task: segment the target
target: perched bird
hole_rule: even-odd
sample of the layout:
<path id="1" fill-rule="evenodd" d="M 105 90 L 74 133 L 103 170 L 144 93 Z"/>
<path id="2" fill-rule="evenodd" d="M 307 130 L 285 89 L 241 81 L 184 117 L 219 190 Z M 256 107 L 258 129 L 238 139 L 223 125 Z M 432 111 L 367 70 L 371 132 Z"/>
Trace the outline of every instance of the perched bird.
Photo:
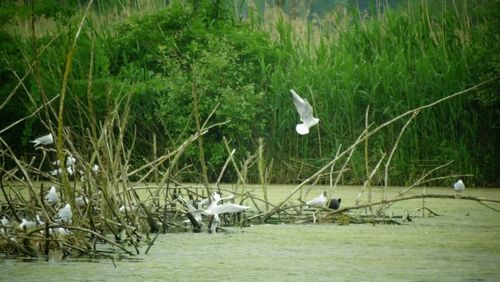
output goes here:
<path id="1" fill-rule="evenodd" d="M 406 222 L 411 222 L 412 220 L 410 213 L 409 214 L 408 210 L 405 210 L 403 217 L 403 220 L 401 221 L 405 222 L 408 221 Z"/>
<path id="2" fill-rule="evenodd" d="M 4 215 L 0 221 L 1 226 L 0 230 L 0 234 L 1 234 L 5 235 L 6 233 L 4 226 L 5 227 L 10 227 L 10 223 L 8 219 L 7 219 Z"/>
<path id="3" fill-rule="evenodd" d="M 135 203 L 131 203 L 131 205 L 124 205 L 120 206 L 119 211 L 120 212 L 122 213 L 135 211 L 136 207 Z"/>
<path id="4" fill-rule="evenodd" d="M 10 226 L 10 222 L 5 216 L 5 214 L 0 221 L 1 225 L 4 227 L 8 227 Z"/>
<path id="5" fill-rule="evenodd" d="M 94 173 L 98 173 L 99 169 L 99 166 L 96 164 L 94 164 L 92 168 L 92 170 Z"/>
<path id="6" fill-rule="evenodd" d="M 66 204 L 63 208 L 59 209 L 58 213 L 54 221 L 59 223 L 63 222 L 64 223 L 71 223 L 72 221 L 72 213 L 71 209 L 70 204 Z"/>
<path id="7" fill-rule="evenodd" d="M 49 234 L 51 235 L 58 236 L 56 235 L 65 236 L 71 234 L 71 232 L 67 229 L 62 227 L 59 227 L 55 228 L 50 228 L 49 230 Z"/>
<path id="8" fill-rule="evenodd" d="M 25 229 L 23 228 L 30 229 L 36 227 L 36 222 L 34 221 L 29 221 L 24 218 L 22 218 L 22 221 L 19 226 L 19 229 Z"/>
<path id="9" fill-rule="evenodd" d="M 308 206 L 319 207 L 324 207 L 326 204 L 328 200 L 326 191 L 323 191 L 321 195 L 306 202 L 307 207 Z"/>
<path id="10" fill-rule="evenodd" d="M 323 191 L 321 195 L 306 202 L 306 205 L 318 208 L 325 207 L 326 203 L 327 205 L 328 200 L 326 191 Z M 316 216 L 317 211 L 314 211 L 313 216 L 313 223 L 315 223 L 317 219 Z"/>
<path id="11" fill-rule="evenodd" d="M 34 228 L 37 226 L 42 225 L 45 223 L 40 219 L 39 215 L 36 215 L 36 217 L 34 221 L 29 221 L 24 218 L 22 218 L 22 221 L 20 225 L 19 224 L 19 229 L 25 229 L 23 228 L 30 229 Z"/>
<path id="12" fill-rule="evenodd" d="M 249 206 L 244 206 L 236 204 L 230 203 L 219 205 L 218 206 L 218 202 L 235 197 L 232 195 L 212 202 L 206 210 L 201 212 L 209 217 L 209 223 L 211 233 L 216 233 L 216 227 L 220 225 L 220 221 L 219 214 L 239 212 L 244 211 L 250 208 Z"/>
<path id="13" fill-rule="evenodd" d="M 339 209 L 341 201 L 341 198 L 337 199 L 332 198 L 331 200 L 330 198 L 330 201 L 328 205 L 328 208 L 335 210 Z"/>
<path id="14" fill-rule="evenodd" d="M 34 145 L 32 146 L 36 147 L 40 145 L 48 145 L 53 144 L 54 140 L 53 141 L 53 137 L 51 133 L 48 134 L 44 136 L 39 137 L 34 140 L 31 140 L 30 143 L 34 143 Z"/>
<path id="15" fill-rule="evenodd" d="M 458 180 L 453 186 L 453 189 L 459 194 L 464 191 L 465 187 L 465 186 L 462 180 Z"/>
<path id="16" fill-rule="evenodd" d="M 49 172 L 50 174 L 50 175 L 54 176 L 59 175 L 59 177 L 62 173 L 62 169 L 60 168 L 53 170 Z M 72 176 L 74 173 L 74 171 L 72 167 L 70 166 L 68 167 L 66 167 L 66 171 L 69 176 Z"/>
<path id="17" fill-rule="evenodd" d="M 66 159 L 66 166 L 69 167 L 75 164 L 76 162 L 76 158 L 74 158 L 70 153 L 69 155 Z"/>
<path id="18" fill-rule="evenodd" d="M 60 168 L 53 170 L 49 172 L 52 176 L 59 175 L 63 174 L 62 173 L 62 169 Z"/>
<path id="19" fill-rule="evenodd" d="M 45 197 L 45 199 L 47 202 L 48 203 L 52 205 L 52 204 L 56 204 L 59 200 L 58 194 L 55 186 L 51 186 L 49 191 Z"/>
<path id="20" fill-rule="evenodd" d="M 318 118 L 313 117 L 313 109 L 307 100 L 302 98 L 292 89 L 290 91 L 293 98 L 294 105 L 295 105 L 300 116 L 300 119 L 303 123 L 296 125 L 296 132 L 301 135 L 309 134 L 309 129 L 314 125 L 318 124 L 319 120 Z"/>
<path id="21" fill-rule="evenodd" d="M 82 206 L 86 206 L 88 202 L 88 200 L 86 196 L 79 196 L 81 197 L 76 197 L 75 200 L 76 205 L 82 207 Z"/>
<path id="22" fill-rule="evenodd" d="M 66 158 L 66 165 L 67 167 L 70 166 L 74 165 L 76 162 L 76 158 L 74 158 L 70 153 Z M 52 165 L 55 165 L 60 166 L 61 162 L 59 160 L 55 160 L 57 161 L 52 162 Z"/>
<path id="23" fill-rule="evenodd" d="M 66 170 L 69 176 L 72 176 L 74 174 L 74 170 L 73 170 L 72 166 L 68 166 L 67 168 L 66 166 Z"/>

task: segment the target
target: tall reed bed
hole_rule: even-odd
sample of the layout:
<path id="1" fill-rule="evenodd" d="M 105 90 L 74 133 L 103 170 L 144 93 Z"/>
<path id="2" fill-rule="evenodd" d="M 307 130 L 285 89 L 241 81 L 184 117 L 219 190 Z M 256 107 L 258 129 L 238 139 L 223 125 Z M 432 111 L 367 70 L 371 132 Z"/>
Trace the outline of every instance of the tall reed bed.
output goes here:
<path id="1" fill-rule="evenodd" d="M 276 163 L 277 171 L 289 170 L 285 162 L 294 159 L 314 166 L 320 158 L 334 154 L 338 145 L 352 142 L 363 127 L 365 110 L 369 107 L 369 121 L 379 123 L 404 112 L 474 84 L 483 71 L 484 57 L 478 56 L 478 50 L 489 53 L 488 49 L 494 47 L 484 29 L 492 28 L 485 17 L 486 6 L 479 2 L 459 1 L 447 1 L 440 3 L 408 1 L 398 7 L 376 6 L 370 11 L 339 5 L 320 19 L 310 21 L 308 13 L 301 14 L 285 13 L 277 7 L 267 7 L 265 15 L 257 25 L 273 34 L 277 50 L 283 54 L 283 59 L 270 75 L 269 95 L 271 108 L 277 113 L 269 122 L 270 139 L 282 142 L 269 142 L 269 148 L 280 161 Z M 441 162 L 454 161 L 451 170 L 456 173 L 473 173 L 478 183 L 485 184 L 480 179 L 495 181 L 494 172 L 484 166 L 495 153 L 494 138 L 494 120 L 489 114 L 498 103 L 487 100 L 495 89 L 491 87 L 486 95 L 477 94 L 455 99 L 419 115 L 414 124 L 402 138 L 400 147 L 393 160 L 395 185 L 409 183 L 424 170 Z M 287 94 L 291 87 L 308 98 L 321 122 L 307 138 L 296 136 L 292 124 L 298 118 Z M 389 128 L 381 135 L 369 141 L 369 154 L 375 156 L 389 151 L 399 132 L 399 124 Z M 365 177 L 363 152 L 356 152 L 352 158 L 351 171 L 346 182 L 361 183 Z M 285 173 L 276 175 L 273 181 L 282 182 L 298 180 Z M 487 146 L 477 138 L 486 135 L 491 144 Z M 305 177 L 309 170 L 303 170 L 298 176 Z M 490 72 L 489 77 L 499 75 Z M 382 179 L 375 177 L 378 183 Z"/>
<path id="2" fill-rule="evenodd" d="M 314 14 L 306 2 L 292 1 L 282 7 L 272 6 L 266 1 L 215 1 L 169 1 L 136 1 L 97 1 L 90 11 L 75 51 L 72 70 L 68 78 L 68 94 L 64 116 L 73 129 L 82 133 L 89 125 L 83 115 L 91 109 L 86 104 L 91 68 L 94 110 L 97 120 L 105 117 L 111 101 L 131 92 L 129 132 L 123 137 L 126 143 L 134 141 L 138 146 L 130 161 L 135 166 L 141 166 L 154 152 L 152 138 L 167 147 L 177 147 L 196 132 L 192 94 L 193 68 L 197 69 L 197 96 L 200 103 L 199 114 L 201 119 L 210 115 L 214 105 L 220 104 L 213 118 L 216 123 L 232 120 L 227 126 L 215 129 L 204 137 L 203 148 L 206 161 L 198 162 L 199 150 L 190 147 L 179 161 L 182 181 L 200 181 L 206 174 L 210 183 L 216 180 L 227 157 L 223 136 L 231 141 L 241 155 L 234 158 L 245 159 L 245 152 L 257 152 L 259 138 L 265 138 L 265 163 L 273 163 L 273 169 L 266 179 L 272 183 L 299 182 L 324 165 L 342 145 L 353 143 L 368 123 L 380 124 L 402 113 L 498 75 L 498 37 L 495 33 L 498 16 L 492 12 L 499 4 L 476 1 L 408 1 L 392 7 L 378 1 L 366 10 L 345 5 L 345 1 L 334 2 L 320 15 Z M 495 167 L 497 157 L 495 125 L 498 118 L 497 80 L 470 94 L 453 99 L 421 113 L 401 138 L 399 148 L 392 158 L 391 185 L 410 184 L 428 169 L 449 161 L 455 162 L 447 172 L 451 174 L 474 174 L 468 182 L 483 185 L 498 184 Z M 46 31 L 35 21 L 34 36 L 4 26 L 13 50 L 3 48 L 8 68 L 1 69 L 10 82 L 1 93 L 14 93 L 6 119 L 32 113 L 42 101 L 41 95 L 30 95 L 41 91 L 51 98 L 60 92 L 66 52 L 77 21 L 54 18 L 57 24 L 48 26 Z M 386 128 L 382 134 L 369 138 L 364 150 L 355 150 L 341 182 L 347 184 L 362 184 L 381 155 L 390 152 L 404 122 Z M 298 136 L 293 129 L 298 118 L 288 92 L 292 87 L 309 100 L 321 121 L 308 136 Z M 29 118 L 19 125 L 23 131 L 9 131 L 8 140 L 24 140 L 12 146 L 15 151 L 24 152 L 28 138 L 41 131 L 43 124 L 35 118 Z M 40 80 L 29 76 L 21 87 L 15 82 L 27 71 L 26 62 L 30 62 L 39 57 Z M 263 169 L 253 165 L 246 174 L 249 182 L 261 182 Z M 229 170 L 220 181 L 234 182 L 240 179 L 235 171 Z M 376 173 L 371 180 L 380 185 L 385 176 Z M 328 176 L 317 180 L 327 184 Z M 93 51 L 92 65 L 87 60 Z"/>

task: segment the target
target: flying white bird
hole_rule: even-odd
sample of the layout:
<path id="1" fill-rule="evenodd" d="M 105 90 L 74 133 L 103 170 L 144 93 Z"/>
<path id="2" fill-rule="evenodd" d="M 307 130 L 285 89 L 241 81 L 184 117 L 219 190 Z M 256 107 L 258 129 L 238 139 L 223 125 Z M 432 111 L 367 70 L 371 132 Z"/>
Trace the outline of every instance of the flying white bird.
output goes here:
<path id="1" fill-rule="evenodd" d="M 464 192 L 465 186 L 462 180 L 458 180 L 453 186 L 454 189 L 459 195 L 463 190 Z"/>
<path id="2" fill-rule="evenodd" d="M 326 204 L 328 200 L 327 196 L 326 195 L 326 191 L 323 191 L 321 195 L 306 202 L 306 205 L 316 207 L 324 207 Z"/>
<path id="3" fill-rule="evenodd" d="M 301 135 L 309 134 L 309 129 L 314 125 L 318 124 L 319 120 L 318 118 L 313 117 L 313 109 L 307 100 L 302 98 L 292 89 L 290 91 L 293 98 L 293 102 L 300 116 L 300 120 L 304 123 L 296 124 L 296 132 Z"/>
<path id="4" fill-rule="evenodd" d="M 211 202 L 215 201 L 219 201 L 221 199 L 221 195 L 217 192 L 215 192 L 217 191 L 213 192 L 211 196 Z M 201 206 L 206 206 L 210 204 L 209 198 L 205 198 L 201 200 L 200 203 Z"/>
<path id="5" fill-rule="evenodd" d="M 70 204 L 66 204 L 63 208 L 59 209 L 58 213 L 54 221 L 59 223 L 62 222 L 67 223 L 71 223 L 72 221 L 72 213 L 71 209 Z"/>
<path id="6" fill-rule="evenodd" d="M 47 135 L 39 137 L 34 140 L 31 140 L 30 143 L 34 143 L 34 145 L 32 146 L 36 147 L 40 145 L 48 145 L 53 144 L 53 137 L 51 133 L 50 133 Z"/>
<path id="7" fill-rule="evenodd" d="M 216 227 L 220 225 L 220 221 L 219 214 L 230 213 L 239 212 L 244 211 L 250 208 L 249 206 L 244 206 L 236 204 L 230 203 L 219 205 L 218 204 L 220 201 L 233 198 L 234 194 L 229 196 L 212 202 L 208 208 L 201 212 L 205 215 L 209 216 L 212 220 L 210 225 L 210 229 L 211 233 L 216 233 Z"/>
<path id="8" fill-rule="evenodd" d="M 52 205 L 52 204 L 56 204 L 59 200 L 58 194 L 55 186 L 51 186 L 49 191 L 46 196 L 45 199 L 48 203 Z"/>

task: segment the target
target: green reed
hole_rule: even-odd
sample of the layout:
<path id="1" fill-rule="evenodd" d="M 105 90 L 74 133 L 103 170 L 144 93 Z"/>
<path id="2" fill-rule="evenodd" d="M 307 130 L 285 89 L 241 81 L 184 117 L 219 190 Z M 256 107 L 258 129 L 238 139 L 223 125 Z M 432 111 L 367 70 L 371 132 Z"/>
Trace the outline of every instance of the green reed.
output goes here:
<path id="1" fill-rule="evenodd" d="M 468 7 L 466 2 L 429 6 L 426 0 L 419 2 L 409 1 L 401 7 L 379 9 L 374 11 L 364 12 L 356 8 L 335 10 L 314 25 L 305 19 L 290 18 L 276 10 L 276 21 L 267 21 L 263 27 L 268 29 L 272 26 L 276 35 L 275 44 L 287 57 L 271 75 L 270 91 L 279 98 L 273 100 L 278 116 L 274 118 L 285 123 L 270 123 L 274 139 L 286 142 L 269 143 L 282 161 L 290 158 L 303 159 L 332 156 L 338 144 L 349 144 L 362 129 L 365 108 L 370 107 L 369 122 L 381 123 L 399 114 L 450 94 L 476 82 L 479 70 L 474 53 L 479 49 L 485 52 L 491 47 L 481 32 L 487 25 L 483 16 L 480 12 L 483 7 L 478 3 Z M 482 115 L 482 110 L 491 110 L 491 107 L 480 108 L 472 107 L 481 97 L 461 97 L 421 113 L 412 126 L 402 138 L 400 148 L 394 157 L 393 164 L 396 168 L 393 182 L 401 184 L 411 182 L 413 175 L 445 161 L 454 160 L 455 164 L 449 173 L 483 175 L 485 171 L 479 171 L 476 164 L 486 161 L 474 151 L 481 150 L 486 157 L 496 153 L 490 148 L 478 148 L 476 138 L 484 123 L 493 125 L 495 121 Z M 307 137 L 296 136 L 292 126 L 299 119 L 292 106 L 288 92 L 292 87 L 309 100 L 321 122 Z M 396 139 L 403 122 L 388 129 L 370 140 L 370 153 L 374 160 L 384 152 L 388 152 Z M 354 155 L 352 166 L 353 171 L 362 171 L 363 159 Z M 363 180 L 354 175 L 353 182 L 359 183 Z M 305 177 L 312 171 L 304 171 L 299 177 Z M 279 182 L 287 182 L 278 175 Z"/>

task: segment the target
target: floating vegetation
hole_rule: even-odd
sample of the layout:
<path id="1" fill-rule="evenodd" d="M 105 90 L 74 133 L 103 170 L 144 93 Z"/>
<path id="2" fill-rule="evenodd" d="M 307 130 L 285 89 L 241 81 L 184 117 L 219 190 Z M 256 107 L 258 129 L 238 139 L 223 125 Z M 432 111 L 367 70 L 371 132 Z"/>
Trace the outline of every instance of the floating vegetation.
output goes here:
<path id="1" fill-rule="evenodd" d="M 387 209 L 395 202 L 422 199 L 422 210 L 429 209 L 425 206 L 425 198 L 450 198 L 486 203 L 500 201 L 458 194 L 408 194 L 417 187 L 435 182 L 469 176 L 466 174 L 441 175 L 453 163 L 450 161 L 430 168 L 396 196 L 390 199 L 386 194 L 395 154 L 403 135 L 421 113 L 464 94 L 478 91 L 489 83 L 498 83 L 498 77 L 488 75 L 483 81 L 456 93 L 428 101 L 427 98 L 412 110 L 390 107 L 384 113 L 398 110 L 394 116 L 381 123 L 378 116 L 372 124 L 370 106 L 367 107 L 362 129 L 349 126 L 347 135 L 354 136 L 354 141 L 345 147 L 330 139 L 322 146 L 320 125 L 335 133 L 337 123 L 328 119 L 327 103 L 311 101 L 315 109 L 323 109 L 322 123 L 312 118 L 311 107 L 308 102 L 305 120 L 311 114 L 310 127 L 316 125 L 308 136 L 317 135 L 319 144 L 313 151 L 320 154 L 309 154 L 314 159 L 314 167 L 307 161 L 294 159 L 292 173 L 303 170 L 309 175 L 276 205 L 269 200 L 267 186 L 272 178 L 273 158 L 266 158 L 267 148 L 280 152 L 295 148 L 295 157 L 309 150 L 308 142 L 289 141 L 290 132 L 283 129 L 283 121 L 292 124 L 291 111 L 279 112 L 267 133 L 263 122 L 270 113 L 260 106 L 269 102 L 263 93 L 265 89 L 279 93 L 284 81 L 294 81 L 288 66 L 261 81 L 275 85 L 255 86 L 256 82 L 249 77 L 260 70 L 264 74 L 272 71 L 260 50 L 249 64 L 228 40 L 218 40 L 217 33 L 210 34 L 206 41 L 221 50 L 220 53 L 198 53 L 195 41 L 186 40 L 195 60 L 176 49 L 172 54 L 164 52 L 167 47 L 158 45 L 155 56 L 135 49 L 156 67 L 156 72 L 139 66 L 138 69 L 124 69 L 137 64 L 125 63 L 115 70 L 107 69 L 103 72 L 120 74 L 113 78 L 113 83 L 102 84 L 100 97 L 94 93 L 97 80 L 106 80 L 105 76 L 94 79 L 94 63 L 103 64 L 97 69 L 109 67 L 108 59 L 94 60 L 94 56 L 105 57 L 97 45 L 97 30 L 84 30 L 93 1 L 89 1 L 71 34 L 64 64 L 61 64 L 57 49 L 51 50 L 57 63 L 49 64 L 49 70 L 58 66 L 57 73 L 62 77 L 59 93 L 50 98 L 45 95 L 44 83 L 56 84 L 50 79 L 42 79 L 40 54 L 54 42 L 51 40 L 38 50 L 34 41 L 34 63 L 28 63 L 29 70 L 22 79 L 14 72 L 17 84 L 0 108 L 7 106 L 18 88 L 23 88 L 33 104 L 27 115 L 1 129 L 2 134 L 34 116 L 46 132 L 31 142 L 29 154 L 20 154 L 0 136 L 0 160 L 14 165 L 0 168 L 0 253 L 11 256 L 48 257 L 52 255 L 120 258 L 136 256 L 147 245 L 146 254 L 152 248 L 157 237 L 151 235 L 169 232 L 218 232 L 226 226 L 246 226 L 260 223 L 290 223 L 290 224 L 333 223 L 345 225 L 354 223 L 378 223 L 400 224 L 401 222 L 411 222 L 412 216 L 408 213 L 399 217 L 387 215 Z M 326 192 L 320 201 L 309 202 L 301 197 L 306 184 L 329 183 L 328 190 L 334 191 L 348 172 L 363 164 L 363 173 L 353 173 L 364 182 L 353 206 L 326 198 Z M 143 107 L 135 91 L 154 80 L 154 84 L 161 85 L 143 93 L 169 92 L 153 102 L 160 104 L 159 114 L 149 116 L 151 120 L 162 119 L 166 144 L 158 145 L 155 132 L 138 144 L 138 135 L 153 130 L 149 127 L 145 129 L 135 124 L 146 118 L 137 113 L 132 114 L 132 107 Z M 257 138 L 258 148 L 254 154 L 248 152 L 243 159 L 237 159 L 234 137 L 272 134 L 280 140 Z M 249 168 L 257 164 L 260 183 L 258 192 L 248 185 Z M 84 31 L 89 65 L 75 71 L 73 64 L 84 62 L 86 57 L 78 53 Z M 231 172 L 237 183 L 235 189 L 223 189 L 220 184 L 224 176 Z M 129 52 L 132 45 L 146 50 L 136 43 L 148 41 L 135 39 L 115 43 Z M 185 16 L 183 8 L 177 1 L 170 12 Z M 83 82 L 85 90 L 80 98 L 71 94 Z M 154 79 L 138 82 L 138 87 L 129 87 L 140 75 Z M 362 120 L 355 111 L 350 113 L 352 126 Z M 79 71 L 89 78 L 70 81 Z M 205 30 L 204 22 L 194 22 L 194 29 Z M 391 138 L 381 136 L 383 129 L 391 128 Z M 328 56 L 327 65 L 341 65 L 333 62 L 339 58 Z M 358 69 L 350 82 L 357 89 Z M 145 143 L 151 144 L 152 150 L 137 151 Z M 236 61 L 244 61 L 248 68 L 242 71 Z M 158 78 L 162 68 L 175 69 Z M 33 78 L 34 84 L 26 87 L 24 79 Z M 202 186 L 184 184 L 185 180 L 202 183 Z M 212 186 L 209 175 L 219 175 Z M 208 97 L 209 94 L 222 92 L 224 96 Z M 374 92 L 380 87 L 380 79 L 372 88 Z M 274 112 L 282 104 L 276 98 Z M 366 209 L 368 215 L 352 212 Z M 276 54 L 276 62 L 287 56 Z M 379 192 L 381 200 L 375 201 L 374 194 Z M 365 30 L 365 21 L 356 23 Z M 282 29 L 283 38 L 291 29 Z M 419 90 L 422 82 L 412 82 Z M 369 103 L 379 103 L 370 95 Z M 326 147 L 336 150 L 323 154 Z M 329 91 L 322 92 L 329 102 Z M 371 184 L 380 185 L 376 193 Z M 147 104 L 141 113 L 151 110 Z M 287 94 L 289 108 L 294 108 Z M 434 127 L 441 128 L 438 121 L 434 121 Z M 348 90 L 349 93 L 359 94 L 358 90 Z M 121 53 L 112 60 L 120 61 Z M 285 168 L 281 178 L 289 174 Z M 392 64 L 391 55 L 385 59 Z M 424 66 L 422 73 L 430 73 Z M 280 162 L 280 169 L 288 164 Z M 365 62 L 365 57 L 354 58 Z M 227 139 L 223 133 L 232 133 Z M 442 56 L 440 47 L 436 54 Z M 375 56 L 374 61 L 379 61 L 380 56 Z"/>

